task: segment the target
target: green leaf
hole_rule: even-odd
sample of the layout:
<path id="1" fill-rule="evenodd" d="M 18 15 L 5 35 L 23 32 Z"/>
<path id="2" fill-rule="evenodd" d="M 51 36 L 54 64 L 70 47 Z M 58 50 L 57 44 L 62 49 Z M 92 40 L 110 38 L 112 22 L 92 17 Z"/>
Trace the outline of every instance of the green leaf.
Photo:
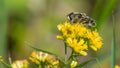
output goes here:
<path id="1" fill-rule="evenodd" d="M 114 8 L 119 4 L 119 0 L 107 0 L 109 1 L 103 0 L 96 0 L 96 3 L 94 7 L 93 6 L 94 9 L 93 10 L 92 17 L 96 20 L 97 24 L 97 28 L 98 28 L 103 24 L 104 24 L 106 20 L 110 17 L 112 11 L 116 9 Z M 101 11 L 98 10 L 103 10 Z"/>
<path id="2" fill-rule="evenodd" d="M 64 59 L 59 56 L 51 52 L 40 49 L 31 44 L 32 43 L 24 42 L 27 44 L 32 48 L 38 51 L 40 51 L 50 54 L 54 56 L 58 59 L 64 64 L 65 64 L 65 61 L 63 60 Z"/>
<path id="3" fill-rule="evenodd" d="M 88 60 L 76 66 L 75 68 L 81 68 L 85 65 L 89 63 L 89 62 L 94 60 L 96 59 L 92 59 Z"/>

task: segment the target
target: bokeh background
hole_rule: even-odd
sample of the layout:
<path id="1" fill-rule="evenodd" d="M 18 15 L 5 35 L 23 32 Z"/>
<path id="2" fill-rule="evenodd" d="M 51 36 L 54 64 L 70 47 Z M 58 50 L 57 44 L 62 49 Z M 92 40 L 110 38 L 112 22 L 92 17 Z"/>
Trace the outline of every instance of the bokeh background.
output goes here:
<path id="1" fill-rule="evenodd" d="M 115 27 L 116 33 L 115 31 L 116 41 L 116 64 L 120 65 L 120 53 L 119 55 L 120 49 L 120 0 L 0 0 L 0 55 L 7 61 L 8 59 L 6 58 L 11 57 L 13 61 L 19 59 L 27 59 L 33 50 L 34 49 L 30 48 L 26 42 L 28 42 L 39 48 L 52 52 L 62 57 L 64 57 L 64 49 L 63 42 L 59 40 L 56 39 L 56 35 L 60 33 L 59 32 L 57 29 L 57 24 L 62 23 L 67 20 L 67 19 L 66 15 L 70 13 L 71 12 L 78 12 L 85 13 L 89 16 L 96 20 L 98 30 L 100 34 L 103 38 L 103 44 L 104 42 L 102 49 L 101 49 L 97 52 L 90 52 L 94 54 L 90 54 L 86 57 L 80 58 L 82 59 L 79 60 L 84 61 L 84 58 L 88 58 L 87 59 L 94 57 L 98 57 L 103 68 L 110 68 L 111 64 L 111 53 L 112 37 L 113 31 L 112 33 L 113 21 L 113 17 L 114 19 Z M 99 68 L 99 63 L 98 65 L 96 61 L 93 61 L 91 62 L 84 67 L 86 68 Z M 0 68 L 2 68 L 2 66 L 0 63 Z"/>

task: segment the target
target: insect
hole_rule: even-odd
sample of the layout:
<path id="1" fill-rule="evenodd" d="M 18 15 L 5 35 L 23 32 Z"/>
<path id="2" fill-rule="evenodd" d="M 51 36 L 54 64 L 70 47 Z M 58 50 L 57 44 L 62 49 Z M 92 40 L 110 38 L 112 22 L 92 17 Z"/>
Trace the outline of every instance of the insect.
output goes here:
<path id="1" fill-rule="evenodd" d="M 92 27 L 96 26 L 96 25 L 95 21 L 84 13 L 75 12 L 71 12 L 71 13 L 67 15 L 69 21 L 73 23 L 79 22 L 80 23 L 85 24 L 83 25 L 88 26 Z"/>

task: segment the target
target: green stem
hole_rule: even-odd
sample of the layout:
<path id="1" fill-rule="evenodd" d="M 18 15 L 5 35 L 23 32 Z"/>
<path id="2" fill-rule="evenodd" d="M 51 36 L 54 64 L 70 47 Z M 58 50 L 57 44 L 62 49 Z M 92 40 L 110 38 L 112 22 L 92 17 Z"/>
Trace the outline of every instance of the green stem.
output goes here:
<path id="1" fill-rule="evenodd" d="M 6 67 L 11 68 L 13 68 L 11 66 L 3 61 L 0 62 L 6 66 Z"/>
<path id="2" fill-rule="evenodd" d="M 65 54 L 67 54 L 67 46 L 66 42 L 64 42 L 65 48 Z"/>
<path id="3" fill-rule="evenodd" d="M 99 66 L 99 68 L 102 68 L 102 66 L 98 58 L 95 59 Z"/>
<path id="4" fill-rule="evenodd" d="M 72 52 L 69 58 L 69 61 L 73 56 L 73 49 Z"/>
<path id="5" fill-rule="evenodd" d="M 112 58 L 112 63 L 111 68 L 114 68 L 115 64 L 115 55 L 116 57 L 115 51 L 116 45 L 115 40 L 116 42 L 115 35 L 115 31 L 116 33 L 115 28 L 115 24 L 114 19 L 114 15 L 112 15 L 113 25 L 113 34 L 112 38 L 113 36 L 112 41 L 112 52 L 111 56 L 112 54 L 111 60 Z"/>
<path id="6" fill-rule="evenodd" d="M 67 46 L 66 42 L 64 42 L 65 50 L 65 64 L 67 60 Z"/>
<path id="7" fill-rule="evenodd" d="M 10 66 L 12 63 L 11 57 L 9 57 L 8 59 L 9 61 Z"/>
<path id="8" fill-rule="evenodd" d="M 41 68 L 41 65 L 39 65 L 38 68 Z"/>
<path id="9" fill-rule="evenodd" d="M 10 66 L 12 63 L 11 55 L 10 54 L 10 50 L 8 53 L 8 58 Z"/>
<path id="10" fill-rule="evenodd" d="M 7 40 L 7 31 L 8 21 L 7 23 L 8 19 L 7 21 L 7 13 L 8 15 L 7 10 L 6 0 L 0 0 L 0 55 L 5 58 L 6 56 L 7 43 L 6 38 Z M 0 68 L 4 68 L 3 67 L 0 63 Z"/>

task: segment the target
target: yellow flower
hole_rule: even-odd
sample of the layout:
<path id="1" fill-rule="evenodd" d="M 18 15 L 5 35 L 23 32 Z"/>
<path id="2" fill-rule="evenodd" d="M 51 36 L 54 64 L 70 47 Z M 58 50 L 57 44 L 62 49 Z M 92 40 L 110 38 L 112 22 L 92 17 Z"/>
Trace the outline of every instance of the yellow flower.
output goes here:
<path id="1" fill-rule="evenodd" d="M 75 31 L 78 35 L 78 36 L 82 37 L 86 35 L 85 34 L 87 30 L 88 29 L 81 24 L 78 23 L 74 25 Z"/>
<path id="2" fill-rule="evenodd" d="M 120 68 L 120 66 L 119 65 L 115 65 L 115 68 Z"/>
<path id="3" fill-rule="evenodd" d="M 61 32 L 61 35 L 59 35 L 58 34 L 57 39 L 63 40 L 66 44 L 67 43 L 70 48 L 71 46 L 71 49 L 75 52 L 80 54 L 81 55 L 86 56 L 87 54 L 86 49 L 87 51 L 89 46 L 91 48 L 95 51 L 96 51 L 102 47 L 103 43 L 102 42 L 102 38 L 100 37 L 98 32 L 96 31 L 98 30 L 91 30 L 91 29 L 84 26 L 83 24 L 79 23 L 73 23 L 75 24 L 68 22 L 64 22 L 66 23 L 60 24 L 57 26 L 59 31 Z"/>
<path id="4" fill-rule="evenodd" d="M 72 61 L 70 66 L 72 67 L 70 68 L 75 68 L 77 66 L 78 62 L 76 61 Z"/>
<path id="5" fill-rule="evenodd" d="M 43 63 L 47 66 L 51 66 L 49 67 L 54 66 L 58 67 L 59 65 L 59 60 L 58 60 L 52 55 L 42 52 L 33 51 L 30 57 L 29 58 L 32 62 L 38 65 L 41 65 L 39 64 Z"/>
<path id="6" fill-rule="evenodd" d="M 28 68 L 28 61 L 26 60 L 18 60 L 14 62 L 13 62 L 11 66 L 13 67 L 11 68 Z"/>
<path id="7" fill-rule="evenodd" d="M 102 44 L 102 39 L 99 35 L 97 31 L 89 31 L 87 38 L 88 37 L 90 41 L 90 46 L 94 51 L 98 51 L 96 50 L 99 49 L 102 47 L 103 43 Z"/>
<path id="8" fill-rule="evenodd" d="M 86 54 L 88 53 L 84 51 L 80 51 L 79 53 L 84 56 L 88 55 Z"/>
<path id="9" fill-rule="evenodd" d="M 40 61 L 41 57 L 40 58 L 36 51 L 33 51 L 30 57 L 29 58 L 30 60 L 36 64 L 40 64 L 39 59 Z"/>
<path id="10" fill-rule="evenodd" d="M 78 43 L 78 40 L 76 39 L 69 38 L 66 40 L 66 44 L 67 42 L 68 44 L 75 52 L 80 54 L 84 56 L 88 55 L 87 54 L 84 50 L 88 50 L 88 46 L 86 45 L 84 40 L 82 38 Z"/>
<path id="11" fill-rule="evenodd" d="M 56 38 L 59 39 L 64 39 L 63 36 L 57 35 Z"/>

